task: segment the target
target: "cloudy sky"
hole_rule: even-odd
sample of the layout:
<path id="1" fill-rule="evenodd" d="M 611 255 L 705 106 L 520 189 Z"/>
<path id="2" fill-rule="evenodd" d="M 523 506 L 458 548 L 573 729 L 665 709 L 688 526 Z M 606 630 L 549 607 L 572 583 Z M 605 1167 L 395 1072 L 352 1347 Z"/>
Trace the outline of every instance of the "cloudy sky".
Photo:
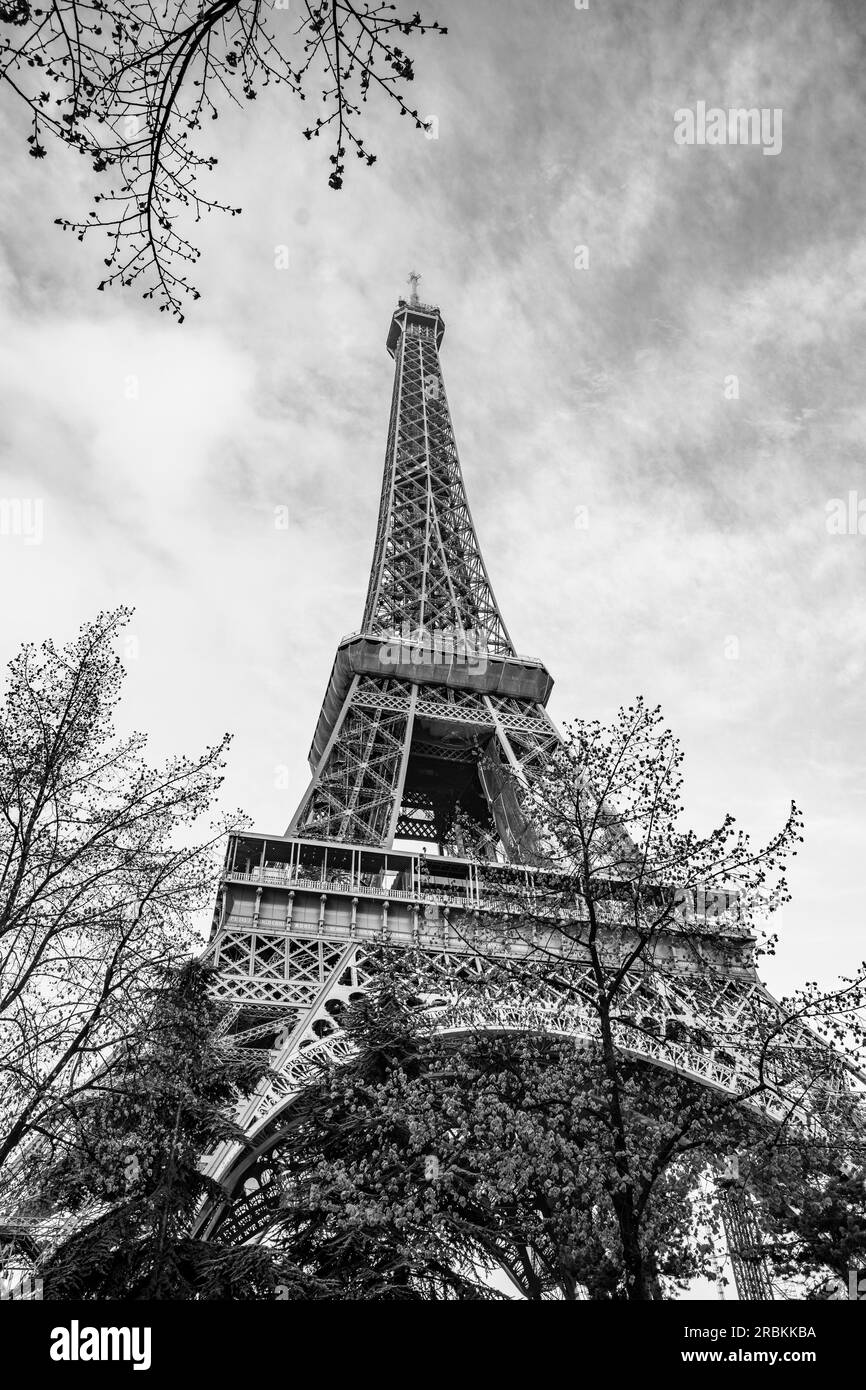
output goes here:
<path id="1" fill-rule="evenodd" d="M 779 956 L 764 972 L 777 991 L 853 968 L 863 955 L 861 865 L 866 843 L 863 723 L 866 536 L 827 529 L 831 499 L 866 498 L 864 377 L 866 14 L 859 1 L 590 0 L 586 11 L 567 0 L 430 0 L 450 36 L 417 44 L 416 104 L 439 124 L 430 140 L 381 105 L 369 113 L 374 168 L 351 159 L 343 192 L 327 188 L 327 148 L 299 135 L 307 116 L 288 95 L 263 98 L 209 130 L 214 194 L 243 207 L 242 218 L 211 217 L 201 229 L 200 299 L 180 327 L 129 291 L 98 294 L 102 249 L 61 235 L 53 217 L 87 212 L 87 169 L 61 150 L 40 163 L 24 157 L 24 122 L 4 95 L 7 156 L 0 171 L 3 235 L 0 275 L 0 497 L 43 500 L 44 543 L 0 536 L 3 659 L 24 639 L 71 635 L 85 617 L 119 601 L 134 604 L 123 722 L 149 731 L 154 759 L 235 732 L 224 801 L 247 810 L 260 830 L 282 833 L 307 780 L 306 756 L 337 640 L 359 625 L 372 549 L 392 378 L 383 339 L 410 268 L 422 271 L 422 297 L 440 304 L 448 325 L 442 359 L 472 509 L 494 587 L 518 650 L 545 659 L 556 681 L 551 713 L 606 718 L 638 692 L 659 703 L 685 744 L 690 818 L 703 830 L 729 810 L 758 837 L 770 835 L 795 797 L 806 812 L 806 843 L 794 871 Z M 679 146 L 673 112 L 700 103 L 782 110 L 782 148 Z M 288 508 L 288 528 L 275 527 L 275 508 Z"/>

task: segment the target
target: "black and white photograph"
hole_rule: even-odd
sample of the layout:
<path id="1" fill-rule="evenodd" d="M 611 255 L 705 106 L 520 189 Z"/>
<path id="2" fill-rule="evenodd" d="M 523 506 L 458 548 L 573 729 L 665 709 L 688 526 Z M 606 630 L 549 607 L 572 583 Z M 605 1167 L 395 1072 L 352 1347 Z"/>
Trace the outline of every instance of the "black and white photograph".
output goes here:
<path id="1" fill-rule="evenodd" d="M 718 1363 L 809 1364 L 816 1379 L 863 1344 L 866 1322 L 836 1305 L 866 1300 L 866 402 L 866 3 L 852 0 L 417 0 L 0 0 L 0 1168 L 0 1330 L 35 1375 L 214 1373 L 241 1337 L 267 1368 L 322 1318 L 368 1316 L 357 1304 L 572 1302 L 570 1336 L 602 1328 L 644 1369 Z"/>

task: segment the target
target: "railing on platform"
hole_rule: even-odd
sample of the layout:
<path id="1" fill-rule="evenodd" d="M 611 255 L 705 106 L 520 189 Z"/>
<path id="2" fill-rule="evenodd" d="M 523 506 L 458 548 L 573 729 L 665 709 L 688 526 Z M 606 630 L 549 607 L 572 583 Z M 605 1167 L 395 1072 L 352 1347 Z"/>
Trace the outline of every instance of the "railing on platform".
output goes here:
<path id="1" fill-rule="evenodd" d="M 351 896 L 371 900 L 440 905 L 473 912 L 506 916 L 523 913 L 552 923 L 587 915 L 582 899 L 567 877 L 550 870 L 431 854 L 402 848 L 391 850 L 286 837 L 232 836 L 223 872 L 224 881 L 292 891 Z M 744 940 L 751 936 L 740 917 L 736 893 L 718 891 L 685 895 L 670 918 L 669 929 Z M 634 904 L 627 884 L 611 883 L 608 895 L 596 899 L 595 911 L 607 925 L 628 930 L 633 924 Z M 656 908 L 658 891 L 650 885 L 645 888 Z"/>

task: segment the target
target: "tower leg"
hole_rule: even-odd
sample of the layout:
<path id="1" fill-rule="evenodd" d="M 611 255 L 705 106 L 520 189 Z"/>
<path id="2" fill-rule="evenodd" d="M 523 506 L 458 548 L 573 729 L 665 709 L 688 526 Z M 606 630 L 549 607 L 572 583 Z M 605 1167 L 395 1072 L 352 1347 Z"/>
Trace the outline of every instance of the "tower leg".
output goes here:
<path id="1" fill-rule="evenodd" d="M 722 1219 L 737 1292 L 740 1299 L 748 1301 L 773 1300 L 773 1291 L 759 1230 L 750 1197 L 741 1182 L 721 1182 L 720 1189 Z"/>

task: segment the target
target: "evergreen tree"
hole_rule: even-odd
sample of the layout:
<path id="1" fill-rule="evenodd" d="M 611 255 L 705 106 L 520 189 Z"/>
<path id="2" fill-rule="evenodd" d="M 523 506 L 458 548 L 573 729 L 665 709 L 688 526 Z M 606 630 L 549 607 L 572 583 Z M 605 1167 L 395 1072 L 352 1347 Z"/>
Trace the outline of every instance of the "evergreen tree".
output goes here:
<path id="1" fill-rule="evenodd" d="M 178 1299 L 268 1296 L 290 1272 L 281 1271 L 267 1250 L 224 1247 L 195 1238 L 190 1232 L 202 1200 L 219 1195 L 219 1188 L 199 1167 L 201 1156 L 223 1141 L 243 1136 L 228 1114 L 261 1075 L 261 1063 L 227 1049 L 217 1036 L 221 1010 L 210 990 L 214 971 L 195 960 L 170 973 L 153 1000 L 153 1016 L 146 1043 L 139 1053 L 132 1045 L 117 1055 L 99 1086 L 70 1106 L 63 1145 L 40 1185 L 39 1208 L 43 1219 L 55 1212 L 71 1227 L 44 1264 L 45 1298 L 121 1299 Z"/>

